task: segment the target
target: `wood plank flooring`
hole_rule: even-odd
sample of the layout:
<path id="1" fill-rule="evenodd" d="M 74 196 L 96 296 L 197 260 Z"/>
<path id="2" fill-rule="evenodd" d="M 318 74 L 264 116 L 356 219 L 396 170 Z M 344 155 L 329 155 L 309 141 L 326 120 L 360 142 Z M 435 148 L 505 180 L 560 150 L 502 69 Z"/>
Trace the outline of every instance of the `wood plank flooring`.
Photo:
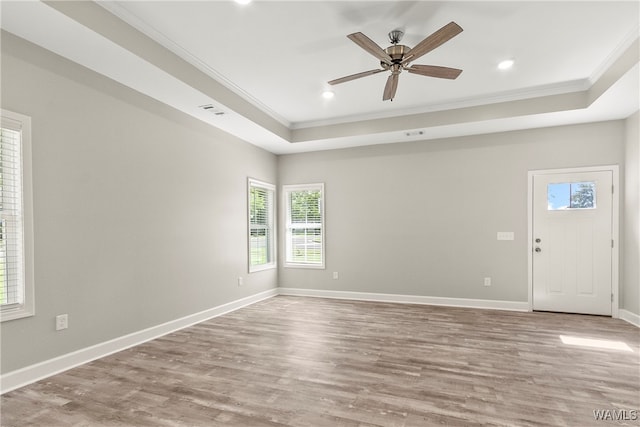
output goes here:
<path id="1" fill-rule="evenodd" d="M 471 426 L 578 426 L 639 425 L 633 414 L 640 416 L 640 330 L 624 321 L 603 317 L 550 313 L 526 313 L 429 306 L 278 296 L 77 368 L 1 396 L 1 426 L 315 426 Z M 559 341 L 561 335 L 626 342 L 633 352 L 567 345 Z M 595 421 L 594 410 L 609 410 L 609 416 L 620 416 L 626 420 Z"/>

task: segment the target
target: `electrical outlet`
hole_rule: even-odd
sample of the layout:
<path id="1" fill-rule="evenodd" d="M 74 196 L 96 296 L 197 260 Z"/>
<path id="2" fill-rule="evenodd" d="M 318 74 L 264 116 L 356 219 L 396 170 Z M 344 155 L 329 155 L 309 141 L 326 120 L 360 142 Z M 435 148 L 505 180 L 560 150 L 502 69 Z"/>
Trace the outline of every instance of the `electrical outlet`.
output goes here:
<path id="1" fill-rule="evenodd" d="M 484 280 L 484 286 L 489 287 L 487 286 L 491 286 L 491 278 L 489 277 L 485 277 Z"/>
<path id="2" fill-rule="evenodd" d="M 243 281 L 243 277 L 238 277 L 237 282 L 238 286 L 243 286 L 244 282 Z"/>
<path id="3" fill-rule="evenodd" d="M 338 272 L 333 272 L 333 279 L 336 280 L 340 277 L 339 276 Z"/>
<path id="4" fill-rule="evenodd" d="M 55 321 L 56 319 L 56 330 L 60 330 L 67 329 L 68 327 L 68 316 L 67 314 L 64 314 L 56 316 Z"/>

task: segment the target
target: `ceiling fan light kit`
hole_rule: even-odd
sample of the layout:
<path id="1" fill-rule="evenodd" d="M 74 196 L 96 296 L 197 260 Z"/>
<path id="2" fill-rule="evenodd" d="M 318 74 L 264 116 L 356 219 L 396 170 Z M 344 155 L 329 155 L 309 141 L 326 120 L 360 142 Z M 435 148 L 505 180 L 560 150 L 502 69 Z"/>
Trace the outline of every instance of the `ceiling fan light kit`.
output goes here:
<path id="1" fill-rule="evenodd" d="M 393 30 L 388 35 L 392 45 L 385 49 L 382 48 L 360 31 L 346 36 L 352 41 L 379 60 L 381 68 L 362 72 L 329 81 L 328 84 L 333 85 L 342 83 L 386 71 L 390 71 L 383 93 L 383 101 L 393 100 L 396 94 L 400 72 L 404 70 L 410 73 L 424 76 L 448 79 L 456 79 L 462 71 L 461 69 L 429 65 L 410 65 L 410 63 L 443 44 L 463 31 L 459 25 L 452 21 L 424 39 L 412 48 L 399 44 L 404 34 L 402 30 Z"/>

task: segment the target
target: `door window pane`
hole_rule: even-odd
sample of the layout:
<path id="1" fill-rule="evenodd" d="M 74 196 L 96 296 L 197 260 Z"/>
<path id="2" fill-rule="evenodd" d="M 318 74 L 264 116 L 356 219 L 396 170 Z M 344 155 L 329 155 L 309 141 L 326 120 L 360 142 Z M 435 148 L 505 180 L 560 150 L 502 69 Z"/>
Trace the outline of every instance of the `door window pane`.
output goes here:
<path id="1" fill-rule="evenodd" d="M 596 189 L 595 182 L 573 182 L 571 183 L 558 183 L 548 184 L 547 192 L 548 206 L 548 210 L 584 209 L 592 209 L 596 207 Z"/>

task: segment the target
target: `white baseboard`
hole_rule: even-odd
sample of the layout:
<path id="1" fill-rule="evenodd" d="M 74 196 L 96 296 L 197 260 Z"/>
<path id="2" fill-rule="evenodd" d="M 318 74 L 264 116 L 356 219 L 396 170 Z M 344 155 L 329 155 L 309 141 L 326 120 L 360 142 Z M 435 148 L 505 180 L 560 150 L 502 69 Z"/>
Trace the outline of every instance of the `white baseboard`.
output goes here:
<path id="1" fill-rule="evenodd" d="M 279 295 L 302 296 L 369 301 L 418 304 L 461 307 L 518 311 L 529 311 L 529 306 L 528 302 L 471 299 L 461 298 L 432 297 L 428 296 L 406 295 L 375 293 L 369 293 L 345 291 L 319 290 L 311 289 L 287 288 L 279 287 Z"/>
<path id="2" fill-rule="evenodd" d="M 7 373 L 0 377 L 0 395 L 56 374 L 109 355 L 160 337 L 184 328 L 236 310 L 274 296 L 278 295 L 278 289 L 275 288 L 237 300 L 149 328 L 89 347 Z"/>
<path id="3" fill-rule="evenodd" d="M 517 311 L 529 311 L 529 302 L 437 297 L 410 295 L 323 290 L 279 287 L 272 289 L 175 320 L 70 353 L 11 372 L 0 376 L 0 394 L 5 393 L 92 361 L 160 337 L 167 334 L 236 310 L 277 295 L 301 296 L 355 300 L 418 304 Z M 618 317 L 640 328 L 640 316 L 624 309 L 620 309 Z"/>
<path id="4" fill-rule="evenodd" d="M 630 311 L 623 309 L 619 309 L 618 316 L 619 318 L 628 322 L 637 327 L 640 327 L 640 315 L 634 313 Z"/>

